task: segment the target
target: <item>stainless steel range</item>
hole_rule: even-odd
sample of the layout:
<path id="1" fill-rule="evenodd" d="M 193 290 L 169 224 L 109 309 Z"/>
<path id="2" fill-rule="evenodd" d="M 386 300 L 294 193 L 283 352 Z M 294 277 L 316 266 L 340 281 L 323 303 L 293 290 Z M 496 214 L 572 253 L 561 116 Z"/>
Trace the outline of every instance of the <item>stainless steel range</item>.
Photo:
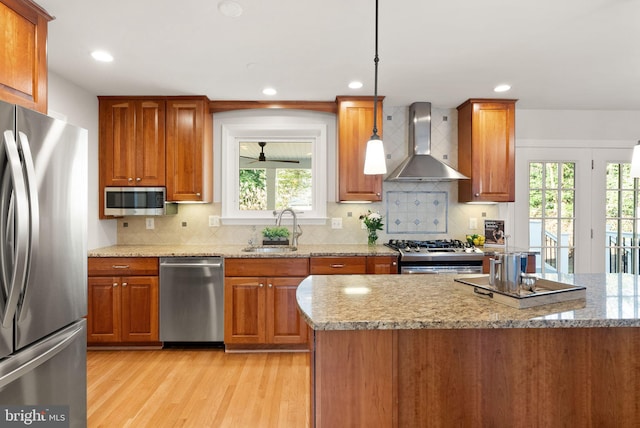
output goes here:
<path id="1" fill-rule="evenodd" d="M 449 273 L 482 273 L 482 265 L 484 254 L 481 250 L 459 240 L 428 240 L 424 241 L 412 240 L 397 240 L 393 239 L 384 245 L 396 250 L 400 253 L 399 262 L 399 274 L 426 274 Z"/>

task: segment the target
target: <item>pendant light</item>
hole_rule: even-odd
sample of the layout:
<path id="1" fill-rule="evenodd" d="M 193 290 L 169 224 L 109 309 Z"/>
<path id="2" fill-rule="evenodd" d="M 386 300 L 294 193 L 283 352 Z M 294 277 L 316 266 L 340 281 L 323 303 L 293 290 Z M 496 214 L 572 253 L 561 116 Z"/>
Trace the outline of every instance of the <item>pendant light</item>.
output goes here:
<path id="1" fill-rule="evenodd" d="M 378 0 L 375 1 L 375 46 L 374 69 L 374 102 L 373 133 L 368 142 L 366 148 L 364 168 L 364 174 L 370 175 L 381 174 L 387 174 L 384 149 L 383 143 L 377 133 L 377 115 L 378 99 L 377 94 L 378 64 L 379 60 L 378 53 Z"/>
<path id="2" fill-rule="evenodd" d="M 638 143 L 634 146 L 631 164 L 630 174 L 632 178 L 640 178 L 640 141 L 638 141 Z"/>

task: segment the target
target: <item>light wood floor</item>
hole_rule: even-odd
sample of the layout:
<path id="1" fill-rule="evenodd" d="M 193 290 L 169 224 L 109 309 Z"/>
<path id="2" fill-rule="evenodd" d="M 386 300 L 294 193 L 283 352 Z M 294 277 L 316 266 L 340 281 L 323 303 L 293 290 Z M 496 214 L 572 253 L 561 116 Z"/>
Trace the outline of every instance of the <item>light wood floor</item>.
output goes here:
<path id="1" fill-rule="evenodd" d="M 222 427 L 246 428 L 261 427 L 295 428 L 309 426 L 309 355 L 305 353 L 269 353 L 229 354 L 217 349 L 168 349 L 153 351 L 88 351 L 88 428 L 107 428 Z"/>

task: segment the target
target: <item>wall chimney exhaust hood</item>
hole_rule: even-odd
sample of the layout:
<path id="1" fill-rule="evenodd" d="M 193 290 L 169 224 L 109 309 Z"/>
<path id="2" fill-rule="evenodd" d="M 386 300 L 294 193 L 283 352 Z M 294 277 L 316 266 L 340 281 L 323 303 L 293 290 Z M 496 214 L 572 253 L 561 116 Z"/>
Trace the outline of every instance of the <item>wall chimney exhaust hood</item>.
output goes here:
<path id="1" fill-rule="evenodd" d="M 410 105 L 409 110 L 409 134 L 408 138 L 409 148 L 409 157 L 402 162 L 384 181 L 448 181 L 464 179 L 468 178 L 446 164 L 437 159 L 431 155 L 431 102 L 417 102 Z"/>

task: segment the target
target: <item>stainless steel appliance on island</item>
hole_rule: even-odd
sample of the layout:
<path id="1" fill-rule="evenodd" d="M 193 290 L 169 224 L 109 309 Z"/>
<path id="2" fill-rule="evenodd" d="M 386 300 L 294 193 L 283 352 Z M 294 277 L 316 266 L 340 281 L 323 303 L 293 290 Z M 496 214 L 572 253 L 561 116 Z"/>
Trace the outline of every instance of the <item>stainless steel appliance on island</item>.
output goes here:
<path id="1" fill-rule="evenodd" d="M 67 424 L 61 426 L 86 427 L 86 346 L 87 278 L 87 131 L 27 109 L 0 101 L 0 391 L 0 420 L 35 417 Z"/>

